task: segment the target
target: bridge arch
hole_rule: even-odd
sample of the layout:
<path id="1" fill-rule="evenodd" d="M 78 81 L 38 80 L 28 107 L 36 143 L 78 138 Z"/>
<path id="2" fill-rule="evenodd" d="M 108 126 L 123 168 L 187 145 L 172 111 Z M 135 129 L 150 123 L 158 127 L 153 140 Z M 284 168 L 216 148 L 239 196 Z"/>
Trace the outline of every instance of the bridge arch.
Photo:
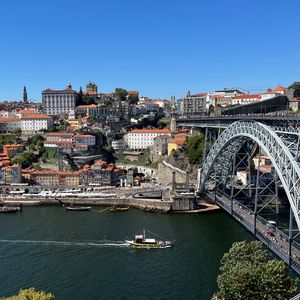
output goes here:
<path id="1" fill-rule="evenodd" d="M 233 158 L 242 145 L 248 140 L 251 140 L 258 144 L 265 152 L 268 156 L 277 172 L 290 204 L 298 228 L 300 231 L 300 209 L 299 205 L 300 199 L 300 168 L 295 154 L 285 143 L 284 139 L 270 127 L 259 122 L 253 121 L 237 121 L 225 129 L 213 145 L 210 150 L 205 160 L 202 170 L 199 185 L 199 191 L 200 193 L 204 191 L 206 182 L 215 168 L 220 170 L 229 169 Z"/>

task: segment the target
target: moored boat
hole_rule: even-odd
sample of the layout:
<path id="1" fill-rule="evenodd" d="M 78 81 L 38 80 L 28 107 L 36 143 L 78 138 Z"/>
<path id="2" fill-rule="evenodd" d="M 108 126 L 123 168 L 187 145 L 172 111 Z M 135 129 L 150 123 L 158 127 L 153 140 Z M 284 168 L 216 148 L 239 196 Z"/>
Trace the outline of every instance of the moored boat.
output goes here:
<path id="1" fill-rule="evenodd" d="M 87 211 L 91 209 L 91 207 L 89 206 L 64 206 L 65 210 L 70 211 Z"/>
<path id="2" fill-rule="evenodd" d="M 115 206 L 111 208 L 110 207 L 110 211 L 115 212 L 122 212 L 130 210 L 129 209 L 129 207 L 121 207 Z"/>
<path id="3" fill-rule="evenodd" d="M 0 213 L 15 213 L 21 211 L 21 208 L 19 207 L 11 207 L 4 206 L 0 207 Z"/>
<path id="4" fill-rule="evenodd" d="M 171 248 L 173 244 L 171 241 L 163 240 L 157 240 L 154 238 L 146 238 L 145 234 L 145 230 L 144 230 L 142 235 L 135 235 L 133 240 L 125 240 L 125 242 L 135 248 L 147 248 L 145 249 L 158 248 L 163 249 L 167 248 Z"/>

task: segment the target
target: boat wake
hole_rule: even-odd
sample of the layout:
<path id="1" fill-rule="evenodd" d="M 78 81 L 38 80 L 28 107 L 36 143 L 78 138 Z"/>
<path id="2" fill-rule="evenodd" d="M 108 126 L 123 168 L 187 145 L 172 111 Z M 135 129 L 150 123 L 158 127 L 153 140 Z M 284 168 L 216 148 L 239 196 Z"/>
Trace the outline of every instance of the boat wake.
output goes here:
<path id="1" fill-rule="evenodd" d="M 37 240 L 6 240 L 2 239 L 4 240 L 0 240 L 0 243 L 15 244 L 26 244 L 39 245 L 52 246 L 81 247 L 126 247 L 130 246 L 128 244 L 123 242 L 124 241 L 91 241 L 93 242 L 87 241 L 67 241 Z"/>

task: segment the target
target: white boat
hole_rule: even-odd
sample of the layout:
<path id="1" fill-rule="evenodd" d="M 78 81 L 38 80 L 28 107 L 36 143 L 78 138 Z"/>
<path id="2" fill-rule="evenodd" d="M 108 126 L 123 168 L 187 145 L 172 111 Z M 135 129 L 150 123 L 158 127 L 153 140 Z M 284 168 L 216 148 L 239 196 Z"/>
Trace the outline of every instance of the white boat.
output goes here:
<path id="1" fill-rule="evenodd" d="M 145 249 L 158 248 L 163 249 L 167 248 L 171 248 L 173 244 L 171 241 L 163 240 L 157 240 L 153 238 L 146 238 L 145 234 L 145 230 L 144 230 L 142 235 L 135 235 L 134 239 L 132 240 L 125 240 L 125 242 L 135 248 L 147 248 Z"/>
<path id="2" fill-rule="evenodd" d="M 65 210 L 70 211 L 87 211 L 91 209 L 91 207 L 89 206 L 65 206 L 65 208 L 64 206 Z"/>

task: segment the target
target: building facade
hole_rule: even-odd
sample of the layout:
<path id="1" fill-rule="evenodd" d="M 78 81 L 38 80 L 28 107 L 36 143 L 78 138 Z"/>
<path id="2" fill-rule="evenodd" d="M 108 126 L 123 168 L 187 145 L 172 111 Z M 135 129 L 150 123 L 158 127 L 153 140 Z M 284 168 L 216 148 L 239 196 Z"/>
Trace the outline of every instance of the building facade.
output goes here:
<path id="1" fill-rule="evenodd" d="M 57 90 L 47 89 L 42 92 L 42 100 L 43 110 L 45 114 L 52 116 L 58 116 L 62 114 L 68 114 L 73 111 L 75 111 L 75 109 L 78 99 L 78 93 L 74 90 L 73 90 L 71 85 L 68 85 L 66 89 L 62 90 Z"/>
<path id="2" fill-rule="evenodd" d="M 181 98 L 180 101 L 180 109 L 181 115 L 185 116 L 202 115 L 206 114 L 207 111 L 206 106 L 206 102 L 207 94 L 204 93 L 193 95 L 192 96 L 190 92 L 188 92 L 186 97 Z"/>
<path id="3" fill-rule="evenodd" d="M 38 115 L 31 115 L 22 117 L 21 122 L 21 127 L 22 131 L 31 133 L 36 132 L 42 130 L 46 130 L 50 128 L 53 124 L 53 122 L 52 118 L 46 115 L 40 114 L 36 114 Z"/>
<path id="4" fill-rule="evenodd" d="M 129 149 L 130 149 L 136 150 L 145 149 L 153 145 L 154 138 L 161 135 L 171 135 L 171 131 L 168 129 L 136 129 L 127 133 L 127 141 Z"/>

